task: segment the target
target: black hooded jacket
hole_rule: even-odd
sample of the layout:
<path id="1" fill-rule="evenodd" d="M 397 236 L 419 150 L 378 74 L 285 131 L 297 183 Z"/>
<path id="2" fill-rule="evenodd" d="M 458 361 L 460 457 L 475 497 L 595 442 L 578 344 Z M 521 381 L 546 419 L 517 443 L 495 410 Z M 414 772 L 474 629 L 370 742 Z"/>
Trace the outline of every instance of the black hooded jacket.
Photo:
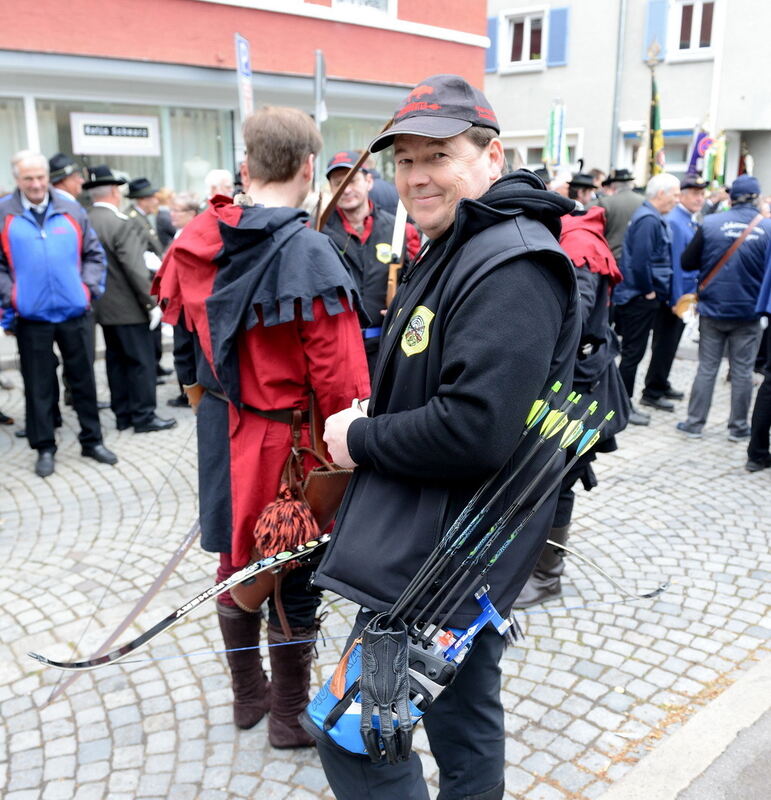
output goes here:
<path id="1" fill-rule="evenodd" d="M 482 483 L 504 464 L 500 479 L 512 473 L 523 451 L 515 452 L 530 406 L 558 379 L 569 389 L 580 330 L 573 265 L 558 245 L 560 218 L 575 204 L 544 188 L 537 176 L 523 169 L 499 179 L 481 199 L 460 201 L 453 227 L 431 245 L 425 257 L 407 272 L 386 318 L 367 419 L 354 421 L 348 432 L 348 447 L 358 467 L 342 505 L 333 537 L 314 581 L 374 610 L 386 610 L 396 599 L 441 536 Z M 492 598 L 502 612 L 509 609 L 537 559 L 551 525 L 556 495 L 543 505 L 488 576 Z M 544 447 L 504 494 L 492 519 L 498 516 L 543 465 L 550 450 Z M 471 595 L 451 622 L 468 626 L 480 610 Z M 534 495 L 513 521 L 518 524 L 538 497 Z"/>

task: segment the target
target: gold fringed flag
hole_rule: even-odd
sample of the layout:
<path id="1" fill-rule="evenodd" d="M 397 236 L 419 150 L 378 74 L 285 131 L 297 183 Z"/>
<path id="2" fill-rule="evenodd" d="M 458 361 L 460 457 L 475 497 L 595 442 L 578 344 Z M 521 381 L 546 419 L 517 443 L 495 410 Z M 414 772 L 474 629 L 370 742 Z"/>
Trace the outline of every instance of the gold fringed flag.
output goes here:
<path id="1" fill-rule="evenodd" d="M 655 75 L 652 70 L 651 77 L 651 94 L 650 123 L 649 127 L 650 135 L 649 162 L 649 174 L 652 176 L 664 172 L 665 168 L 664 141 L 661 125 L 660 108 L 660 99 L 656 82 Z"/>

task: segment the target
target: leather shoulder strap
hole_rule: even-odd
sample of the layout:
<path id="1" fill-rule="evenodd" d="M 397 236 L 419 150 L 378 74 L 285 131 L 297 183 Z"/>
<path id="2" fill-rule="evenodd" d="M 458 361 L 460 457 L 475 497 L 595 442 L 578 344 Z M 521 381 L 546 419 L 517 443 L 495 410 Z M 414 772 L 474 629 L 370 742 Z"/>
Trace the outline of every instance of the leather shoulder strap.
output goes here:
<path id="1" fill-rule="evenodd" d="M 745 228 L 740 235 L 725 252 L 721 258 L 699 285 L 698 290 L 701 293 L 734 254 L 745 240 L 749 234 L 763 218 L 762 214 L 758 213 Z"/>

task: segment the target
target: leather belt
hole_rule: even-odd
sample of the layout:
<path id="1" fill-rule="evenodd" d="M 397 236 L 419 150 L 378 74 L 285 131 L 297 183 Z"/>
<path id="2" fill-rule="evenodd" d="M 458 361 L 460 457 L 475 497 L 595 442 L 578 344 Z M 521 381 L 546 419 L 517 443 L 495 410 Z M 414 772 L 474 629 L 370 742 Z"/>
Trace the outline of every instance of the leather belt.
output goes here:
<path id="1" fill-rule="evenodd" d="M 292 425 L 295 409 L 294 408 L 282 409 L 262 410 L 242 402 L 240 408 L 270 420 Z M 207 388 L 206 392 L 214 397 L 225 402 L 230 402 L 225 394 Z M 301 412 L 301 422 L 305 423 L 309 422 L 310 417 L 308 408 Z"/>

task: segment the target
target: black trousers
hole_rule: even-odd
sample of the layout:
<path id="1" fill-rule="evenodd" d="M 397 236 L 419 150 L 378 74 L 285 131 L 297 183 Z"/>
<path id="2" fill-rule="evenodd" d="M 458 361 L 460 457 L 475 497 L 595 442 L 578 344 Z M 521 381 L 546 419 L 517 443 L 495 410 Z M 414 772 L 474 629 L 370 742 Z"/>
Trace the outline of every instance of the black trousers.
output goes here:
<path id="1" fill-rule="evenodd" d="M 654 325 L 660 302 L 656 299 L 647 299 L 641 295 L 634 298 L 624 305 L 615 306 L 614 318 L 616 330 L 621 338 L 621 358 L 619 369 L 624 385 L 631 401 L 633 395 L 637 368 L 645 353 L 650 332 Z"/>
<path id="2" fill-rule="evenodd" d="M 111 395 L 111 406 L 119 428 L 148 423 L 154 417 L 156 402 L 156 367 L 152 335 L 146 323 L 126 325 L 103 325 L 103 329 L 106 348 L 106 372 Z"/>
<path id="3" fill-rule="evenodd" d="M 80 426 L 79 439 L 82 445 L 95 445 L 103 440 L 98 414 L 92 352 L 92 323 L 88 314 L 58 323 L 34 321 L 18 318 L 16 328 L 17 343 L 19 351 L 21 370 L 25 388 L 25 423 L 29 447 L 38 450 L 56 450 L 54 430 L 59 387 L 56 372 L 57 361 L 53 353 L 54 341 L 58 346 Z"/>
<path id="4" fill-rule="evenodd" d="M 504 647 L 504 639 L 489 626 L 477 636 L 454 681 L 437 699 L 422 719 L 433 754 L 439 767 L 440 789 L 438 800 L 502 800 L 504 793 L 505 730 L 504 712 L 500 698 L 501 674 L 499 663 Z M 368 758 L 348 754 L 327 743 L 319 743 L 318 751 L 325 773 L 337 800 L 429 800 L 419 757 L 413 752 L 408 759 L 395 765 L 371 763 Z M 346 649 L 372 615 L 360 611 Z"/>
<path id="5" fill-rule="evenodd" d="M 643 395 L 655 399 L 662 397 L 667 390 L 671 388 L 669 381 L 669 375 L 685 326 L 681 319 L 674 313 L 668 303 L 660 301 L 653 326 L 653 333 L 651 357 L 645 379 Z"/>
<path id="6" fill-rule="evenodd" d="M 764 380 L 757 393 L 753 410 L 751 422 L 751 435 L 748 447 L 748 458 L 752 460 L 762 462 L 770 457 L 769 448 L 769 433 L 771 429 L 771 336 L 767 336 L 765 342 L 765 351 Z"/>

